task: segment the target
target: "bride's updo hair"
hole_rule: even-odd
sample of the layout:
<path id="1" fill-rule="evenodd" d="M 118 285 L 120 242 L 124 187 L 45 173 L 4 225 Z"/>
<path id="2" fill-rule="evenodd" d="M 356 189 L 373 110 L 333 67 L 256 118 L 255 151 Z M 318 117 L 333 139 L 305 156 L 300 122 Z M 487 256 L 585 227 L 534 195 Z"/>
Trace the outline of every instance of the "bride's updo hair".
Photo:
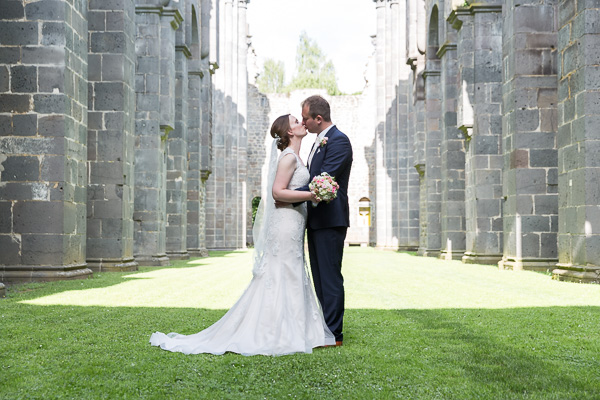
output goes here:
<path id="1" fill-rule="evenodd" d="M 272 137 L 275 139 L 280 139 L 277 145 L 278 149 L 282 151 L 289 146 L 290 138 L 288 133 L 290 130 L 290 125 L 289 118 L 290 114 L 286 114 L 279 117 L 273 122 L 270 132 Z"/>

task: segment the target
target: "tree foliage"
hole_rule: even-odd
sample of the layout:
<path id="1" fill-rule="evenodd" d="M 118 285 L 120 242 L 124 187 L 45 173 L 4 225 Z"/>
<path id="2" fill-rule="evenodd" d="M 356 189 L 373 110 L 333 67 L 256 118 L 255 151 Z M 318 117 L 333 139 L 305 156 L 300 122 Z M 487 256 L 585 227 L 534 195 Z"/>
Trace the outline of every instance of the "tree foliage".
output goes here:
<path id="1" fill-rule="evenodd" d="M 332 62 L 326 59 L 326 57 L 315 41 L 309 38 L 305 31 L 300 35 L 300 42 L 297 48 L 296 59 L 296 74 L 288 88 L 290 90 L 310 88 L 315 89 L 326 89 L 329 95 L 337 95 L 341 94 L 337 84 L 337 79 L 335 73 L 335 68 Z"/>
<path id="2" fill-rule="evenodd" d="M 263 71 L 257 80 L 259 90 L 264 93 L 279 93 L 284 91 L 284 82 L 285 72 L 284 63 L 281 61 L 276 61 L 272 59 L 268 59 L 264 61 Z"/>

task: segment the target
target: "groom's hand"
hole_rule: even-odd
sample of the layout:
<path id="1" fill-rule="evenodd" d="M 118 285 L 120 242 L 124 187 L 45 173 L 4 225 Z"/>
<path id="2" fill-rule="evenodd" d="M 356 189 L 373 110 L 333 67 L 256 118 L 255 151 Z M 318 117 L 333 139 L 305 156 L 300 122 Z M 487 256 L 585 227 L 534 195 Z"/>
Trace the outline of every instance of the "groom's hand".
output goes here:
<path id="1" fill-rule="evenodd" d="M 282 201 L 275 201 L 275 204 L 276 208 L 285 207 L 290 205 L 291 203 L 284 202 Z"/>

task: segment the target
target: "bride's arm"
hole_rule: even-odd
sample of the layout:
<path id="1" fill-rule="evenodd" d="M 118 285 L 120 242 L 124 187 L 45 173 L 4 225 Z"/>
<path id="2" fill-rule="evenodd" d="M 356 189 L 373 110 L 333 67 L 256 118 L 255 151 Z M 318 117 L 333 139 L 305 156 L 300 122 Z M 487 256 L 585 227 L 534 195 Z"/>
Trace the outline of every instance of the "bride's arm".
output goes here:
<path id="1" fill-rule="evenodd" d="M 316 201 L 313 194 L 310 192 L 291 190 L 287 188 L 296 168 L 296 157 L 292 154 L 287 154 L 279 162 L 272 190 L 272 197 L 277 201 L 289 203 L 293 203 L 307 201 Z"/>

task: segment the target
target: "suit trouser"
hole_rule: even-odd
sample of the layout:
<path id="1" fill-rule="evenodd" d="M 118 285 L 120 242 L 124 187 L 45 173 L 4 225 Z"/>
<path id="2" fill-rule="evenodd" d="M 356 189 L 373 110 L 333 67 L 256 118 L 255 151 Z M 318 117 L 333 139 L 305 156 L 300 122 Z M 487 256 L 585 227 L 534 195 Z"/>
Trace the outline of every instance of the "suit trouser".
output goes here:
<path id="1" fill-rule="evenodd" d="M 340 227 L 320 229 L 312 229 L 308 226 L 307 233 L 310 263 L 316 294 L 322 308 L 325 321 L 337 341 L 343 341 L 344 292 L 343 277 L 341 272 L 344 243 L 347 227 Z"/>

